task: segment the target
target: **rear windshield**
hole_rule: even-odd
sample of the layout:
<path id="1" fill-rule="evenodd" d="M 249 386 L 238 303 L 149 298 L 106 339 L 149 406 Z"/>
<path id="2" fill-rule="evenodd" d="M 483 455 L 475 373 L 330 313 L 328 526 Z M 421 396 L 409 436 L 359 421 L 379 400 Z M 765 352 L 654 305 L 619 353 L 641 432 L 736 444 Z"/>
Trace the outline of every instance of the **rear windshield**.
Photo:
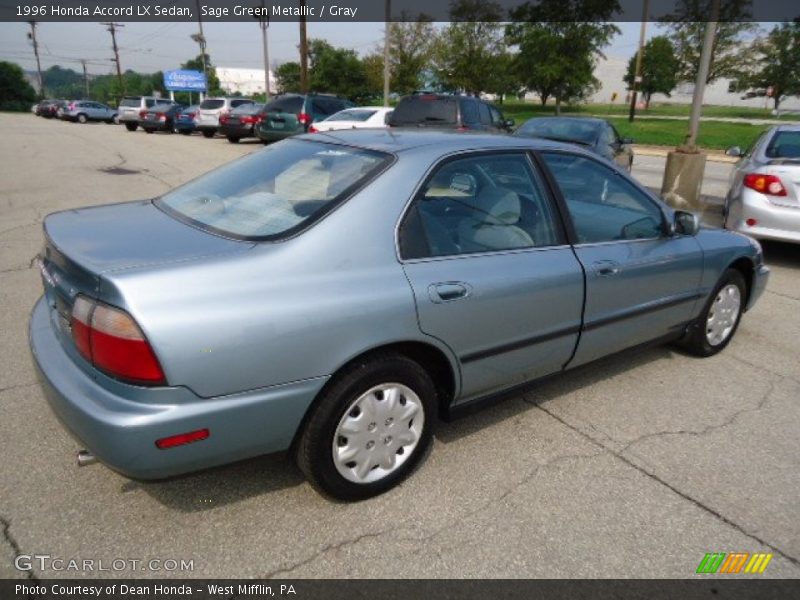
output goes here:
<path id="1" fill-rule="evenodd" d="M 362 122 L 366 121 L 377 112 L 376 110 L 358 109 L 347 109 L 334 114 L 327 118 L 326 121 L 351 121 Z"/>
<path id="2" fill-rule="evenodd" d="M 442 97 L 429 95 L 410 96 L 402 100 L 395 109 L 390 119 L 391 125 L 399 125 L 425 123 L 432 124 L 455 124 L 457 117 L 457 99 L 453 97 Z"/>
<path id="3" fill-rule="evenodd" d="M 800 131 L 779 131 L 772 139 L 769 143 L 765 151 L 766 156 L 770 158 L 788 158 L 795 159 L 800 158 Z"/>
<path id="4" fill-rule="evenodd" d="M 544 118 L 542 119 L 532 119 L 523 124 L 515 133 L 515 135 L 525 137 L 539 137 L 556 140 L 561 140 L 586 144 L 593 144 L 599 136 L 599 124 L 572 118 Z"/>
<path id="5" fill-rule="evenodd" d="M 266 111 L 276 112 L 295 113 L 299 113 L 302 109 L 304 102 L 304 98 L 300 96 L 295 96 L 293 97 L 281 98 L 269 103 L 266 107 Z"/>
<path id="6" fill-rule="evenodd" d="M 120 106 L 127 107 L 140 107 L 141 97 L 126 97 L 122 99 Z"/>
<path id="7" fill-rule="evenodd" d="M 291 235 L 327 212 L 372 178 L 391 161 L 391 156 L 380 152 L 332 144 L 294 140 L 286 140 L 213 171 L 161 197 L 156 203 L 167 212 L 210 231 L 242 239 L 265 240 Z"/>
<path id="8" fill-rule="evenodd" d="M 200 105 L 200 109 L 207 110 L 218 109 L 224 106 L 224 100 L 220 99 L 209 99 L 203 101 Z"/>
<path id="9" fill-rule="evenodd" d="M 231 112 L 232 115 L 251 115 L 256 113 L 260 111 L 264 108 L 265 104 L 259 103 L 254 104 L 250 103 L 252 104 L 247 104 L 236 107 Z"/>

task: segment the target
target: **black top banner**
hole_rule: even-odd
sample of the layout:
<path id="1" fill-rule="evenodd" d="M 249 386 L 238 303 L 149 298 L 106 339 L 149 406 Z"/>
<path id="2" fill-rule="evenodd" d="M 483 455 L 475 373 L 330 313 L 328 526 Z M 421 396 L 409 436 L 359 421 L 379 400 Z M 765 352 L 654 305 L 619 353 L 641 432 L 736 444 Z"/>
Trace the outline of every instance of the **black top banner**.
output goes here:
<path id="1" fill-rule="evenodd" d="M 795 0 L 648 0 L 645 19 L 645 0 L 390 0 L 387 20 L 387 3 L 381 0 L 175 0 L 171 2 L 154 0 L 0 0 L 0 21 L 79 22 L 98 22 L 112 20 L 122 22 L 166 22 L 195 21 L 199 18 L 207 22 L 267 20 L 272 21 L 297 21 L 304 18 L 311 22 L 368 22 L 428 20 L 438 22 L 482 20 L 487 21 L 520 21 L 529 20 L 559 22 L 582 21 L 603 21 L 626 22 L 674 20 L 710 21 L 716 12 L 718 21 L 741 21 L 774 22 L 800 19 L 800 3 Z M 714 3 L 719 2 L 719 8 L 715 10 Z"/>

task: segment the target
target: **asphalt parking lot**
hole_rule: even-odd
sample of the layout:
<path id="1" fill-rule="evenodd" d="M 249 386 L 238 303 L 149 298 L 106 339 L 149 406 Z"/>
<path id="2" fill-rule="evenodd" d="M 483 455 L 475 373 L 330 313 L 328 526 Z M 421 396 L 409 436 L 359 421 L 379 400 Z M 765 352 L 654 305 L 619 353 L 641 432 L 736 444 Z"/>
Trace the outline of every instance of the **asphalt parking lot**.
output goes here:
<path id="1" fill-rule="evenodd" d="M 758 306 L 745 316 L 735 339 L 723 353 L 710 359 L 691 358 L 665 346 L 616 355 L 537 386 L 531 392 L 441 427 L 431 455 L 418 472 L 400 487 L 374 500 L 353 504 L 334 503 L 315 493 L 284 455 L 269 456 L 163 482 L 133 482 L 99 465 L 77 469 L 74 456 L 78 447 L 52 415 L 37 384 L 27 346 L 27 315 L 41 291 L 38 271 L 30 266 L 42 243 L 41 220 L 49 212 L 87 205 L 152 197 L 215 166 L 261 147 L 255 143 L 228 144 L 225 140 L 127 131 L 121 126 L 51 122 L 26 114 L 0 114 L 0 357 L 0 444 L 4 457 L 0 471 L 0 513 L 4 538 L 0 546 L 0 577 L 30 577 L 14 569 L 13 558 L 19 554 L 95 560 L 192 560 L 193 571 L 110 570 L 102 573 L 34 568 L 32 576 L 348 577 L 426 578 L 431 577 L 691 577 L 706 552 L 769 552 L 775 554 L 763 577 L 800 577 L 800 248 L 777 243 L 764 246 L 773 277 Z"/>

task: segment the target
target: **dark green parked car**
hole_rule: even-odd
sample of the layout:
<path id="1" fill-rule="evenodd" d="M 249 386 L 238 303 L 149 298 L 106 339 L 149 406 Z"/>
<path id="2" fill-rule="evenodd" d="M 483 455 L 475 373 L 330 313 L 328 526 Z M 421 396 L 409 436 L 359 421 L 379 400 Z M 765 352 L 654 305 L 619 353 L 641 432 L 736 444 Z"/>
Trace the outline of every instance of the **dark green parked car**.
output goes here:
<path id="1" fill-rule="evenodd" d="M 356 105 L 351 101 L 331 95 L 314 93 L 305 95 L 295 94 L 285 94 L 277 97 L 265 106 L 263 121 L 256 128 L 256 135 L 265 143 L 281 140 L 294 135 L 306 133 L 310 125 L 314 122 L 320 121 L 337 112 Z"/>

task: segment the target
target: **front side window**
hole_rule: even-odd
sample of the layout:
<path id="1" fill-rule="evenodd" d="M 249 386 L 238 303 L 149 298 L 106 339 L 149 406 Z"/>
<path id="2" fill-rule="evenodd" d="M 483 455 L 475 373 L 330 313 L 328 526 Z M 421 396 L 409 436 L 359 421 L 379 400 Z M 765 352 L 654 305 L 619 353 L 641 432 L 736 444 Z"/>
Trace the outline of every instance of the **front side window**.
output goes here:
<path id="1" fill-rule="evenodd" d="M 655 202 L 615 171 L 593 159 L 573 154 L 548 152 L 543 154 L 544 159 L 563 195 L 573 223 L 579 243 L 590 243 L 657 238 L 664 235 L 663 214 Z"/>
<path id="2" fill-rule="evenodd" d="M 562 243 L 561 231 L 556 225 L 553 210 L 524 154 L 510 153 L 488 154 L 448 161 L 439 167 L 430 178 L 412 205 L 401 227 L 400 246 L 402 257 L 407 259 L 444 256 L 550 246 Z"/>
<path id="3" fill-rule="evenodd" d="M 230 236 L 247 239 L 273 239 L 293 233 L 330 210 L 354 191 L 375 177 L 391 160 L 391 156 L 384 153 L 333 144 L 288 140 L 262 150 L 207 174 L 162 196 L 156 204 L 172 215 L 202 228 Z"/>

